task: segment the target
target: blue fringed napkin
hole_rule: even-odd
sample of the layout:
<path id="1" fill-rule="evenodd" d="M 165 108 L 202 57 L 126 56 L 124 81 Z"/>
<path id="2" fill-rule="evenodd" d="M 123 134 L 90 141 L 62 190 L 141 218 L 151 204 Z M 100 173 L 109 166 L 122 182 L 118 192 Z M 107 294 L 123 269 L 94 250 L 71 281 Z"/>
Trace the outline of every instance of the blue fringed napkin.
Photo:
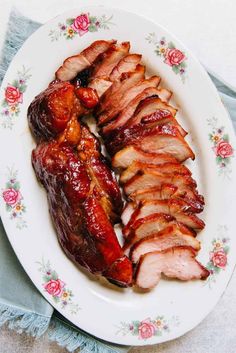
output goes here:
<path id="1" fill-rule="evenodd" d="M 0 326 L 8 322 L 9 327 L 19 332 L 25 332 L 35 337 L 39 337 L 46 332 L 51 340 L 55 341 L 60 345 L 65 347 L 71 352 L 80 347 L 80 353 L 126 353 L 130 348 L 112 345 L 94 338 L 87 334 L 77 329 L 56 312 L 55 312 L 51 306 L 41 295 L 34 286 L 22 268 L 11 247 L 1 223 L 0 224 L 0 322 Z M 23 43 L 41 24 L 34 22 L 23 16 L 16 11 L 12 11 L 9 21 L 7 34 L 0 64 L 0 84 L 12 58 Z M 236 129 L 236 93 L 231 90 L 213 77 L 211 77 L 218 89 L 223 100 L 229 111 Z"/>

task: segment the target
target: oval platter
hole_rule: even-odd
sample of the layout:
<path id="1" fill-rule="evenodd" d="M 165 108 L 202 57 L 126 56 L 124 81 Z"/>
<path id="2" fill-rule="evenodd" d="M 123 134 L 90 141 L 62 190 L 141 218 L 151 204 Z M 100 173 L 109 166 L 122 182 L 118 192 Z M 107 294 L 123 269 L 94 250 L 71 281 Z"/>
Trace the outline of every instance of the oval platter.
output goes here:
<path id="1" fill-rule="evenodd" d="M 71 10 L 55 18 L 38 29 L 25 43 L 14 58 L 3 81 L 0 94 L 0 118 L 1 172 L 0 182 L 1 192 L 1 215 L 7 234 L 15 252 L 24 268 L 35 285 L 49 303 L 76 326 L 97 337 L 115 343 L 127 345 L 142 345 L 159 343 L 179 337 L 199 324 L 213 308 L 223 293 L 233 272 L 236 260 L 236 243 L 234 217 L 236 206 L 236 173 L 234 152 L 236 147 L 233 129 L 229 116 L 207 74 L 190 52 L 172 35 L 159 25 L 134 14 L 115 9 L 100 7 L 88 7 Z M 207 281 L 192 281 L 185 283 L 172 280 L 162 280 L 156 288 L 148 293 L 141 293 L 132 289 L 118 289 L 95 279 L 81 271 L 65 256 L 58 243 L 49 215 L 45 190 L 38 184 L 31 165 L 31 152 L 35 145 L 28 128 L 27 119 L 27 109 L 34 96 L 44 89 L 53 78 L 54 73 L 66 57 L 76 54 L 97 39 L 113 39 L 131 42 L 131 52 L 143 53 L 143 61 L 151 73 L 158 73 L 162 78 L 162 85 L 174 92 L 172 102 L 178 109 L 177 118 L 189 133 L 187 139 L 196 154 L 196 161 L 187 163 L 198 183 L 199 191 L 205 196 L 206 206 L 202 216 L 207 226 L 199 235 L 202 245 L 198 258 L 211 272 Z M 168 60 L 168 52 L 173 48 L 178 49 L 183 55 L 180 63 Z M 85 22 L 82 30 L 75 32 L 73 28 L 73 21 L 78 17 Z"/>

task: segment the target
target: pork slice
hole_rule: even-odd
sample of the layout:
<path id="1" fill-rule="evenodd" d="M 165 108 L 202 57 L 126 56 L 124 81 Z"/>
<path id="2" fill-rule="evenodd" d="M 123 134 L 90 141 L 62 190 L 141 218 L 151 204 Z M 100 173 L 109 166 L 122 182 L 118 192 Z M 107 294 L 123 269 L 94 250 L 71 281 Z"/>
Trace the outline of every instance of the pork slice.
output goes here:
<path id="1" fill-rule="evenodd" d="M 132 86 L 128 89 L 124 91 L 120 91 L 120 90 L 109 99 L 107 103 L 106 107 L 99 116 L 99 126 L 101 126 L 108 122 L 117 116 L 131 101 L 145 89 L 149 87 L 157 87 L 160 81 L 160 77 L 156 76 L 154 76 L 150 78 L 142 81 Z"/>
<path id="2" fill-rule="evenodd" d="M 177 199 L 181 202 L 184 202 L 188 207 L 188 211 L 192 213 L 201 213 L 204 208 L 204 198 L 195 191 L 188 190 L 188 194 L 192 194 L 194 198 L 188 197 L 185 195 L 180 196 L 178 191 L 178 187 L 172 184 L 163 184 L 159 187 L 155 187 L 146 189 L 142 189 L 135 192 L 129 195 L 129 200 L 138 203 L 142 201 L 166 200 L 172 198 Z"/>
<path id="3" fill-rule="evenodd" d="M 107 51 L 116 41 L 113 40 L 109 41 L 101 40 L 93 42 L 90 46 L 85 49 L 79 54 L 69 57 L 64 61 L 62 66 L 57 70 L 55 74 L 56 78 L 62 81 L 67 81 L 71 80 L 76 77 L 77 74 L 83 70 L 91 66 L 98 56 L 103 53 Z"/>
<path id="4" fill-rule="evenodd" d="M 183 226 L 179 226 L 177 222 L 166 227 L 162 230 L 158 232 L 158 231 L 150 235 L 143 237 L 138 241 L 133 244 L 130 251 L 130 258 L 133 263 L 137 263 L 142 255 L 152 252 L 156 251 L 160 251 L 177 246 L 189 246 L 198 251 L 200 250 L 200 242 L 193 236 L 189 233 L 187 227 L 187 233 Z"/>
<path id="5" fill-rule="evenodd" d="M 169 202 L 169 211 L 172 216 L 176 218 L 176 220 L 180 222 L 197 231 L 201 230 L 205 227 L 205 223 L 198 217 L 190 211 L 191 207 L 188 203 L 183 200 L 179 199 L 170 199 Z"/>
<path id="6" fill-rule="evenodd" d="M 134 86 L 139 82 L 144 80 L 145 68 L 144 66 L 138 64 L 134 71 L 133 72 L 123 73 L 119 79 L 119 80 L 115 81 L 110 87 L 103 95 L 100 100 L 99 104 L 96 110 L 96 115 L 99 116 L 107 107 L 114 98 L 115 97 L 119 97 L 121 98 L 124 93 L 130 88 Z"/>
<path id="7" fill-rule="evenodd" d="M 93 88 L 97 93 L 100 98 L 104 93 L 105 92 L 109 89 L 112 84 L 113 83 L 109 80 L 101 78 L 95 78 L 89 83 L 88 87 Z"/>
<path id="8" fill-rule="evenodd" d="M 190 206 L 183 200 L 172 198 L 168 200 L 161 200 L 143 201 L 138 205 L 133 213 L 130 217 L 129 221 L 123 229 L 123 234 L 127 237 L 133 225 L 138 219 L 157 213 L 164 213 L 172 216 L 179 222 L 196 231 L 198 231 L 204 228 L 205 224 L 202 220 L 190 211 Z M 131 204 L 135 205 L 134 203 Z"/>
<path id="9" fill-rule="evenodd" d="M 137 109 L 137 112 L 133 116 L 127 123 L 127 127 L 131 127 L 141 123 L 145 125 L 150 124 L 168 124 L 172 125 L 177 126 L 182 136 L 186 136 L 187 133 L 178 122 L 174 117 L 175 117 L 177 110 L 171 106 L 163 102 L 160 98 L 156 97 L 152 97 L 144 100 Z"/>
<path id="10" fill-rule="evenodd" d="M 109 79 L 109 77 L 114 67 L 118 64 L 120 60 L 128 54 L 130 47 L 130 43 L 128 42 L 123 42 L 123 43 L 110 46 L 108 50 L 106 52 L 102 54 L 102 58 L 99 61 L 95 66 L 94 68 L 91 76 L 91 80 L 95 79 L 96 78 L 102 78 Z"/>
<path id="11" fill-rule="evenodd" d="M 131 72 L 135 70 L 136 66 L 140 63 L 142 56 L 143 55 L 137 54 L 128 54 L 120 60 L 118 64 L 114 67 L 109 77 L 111 81 L 114 81 L 120 78 L 120 76 L 124 73 Z"/>
<path id="12" fill-rule="evenodd" d="M 113 83 L 115 81 L 120 79 L 123 73 L 126 73 L 135 71 L 136 67 L 139 63 L 141 59 L 141 55 L 135 54 L 130 54 L 128 55 L 127 55 L 119 61 L 118 65 L 116 65 L 112 71 L 112 72 L 109 77 L 109 79 L 101 78 L 95 78 L 90 82 L 88 86 L 94 89 L 96 89 L 98 96 L 101 97 L 110 87 Z M 168 92 L 163 91 L 163 95 L 168 96 Z"/>
<path id="13" fill-rule="evenodd" d="M 164 98 L 162 99 L 167 99 L 171 96 L 171 92 L 167 90 L 162 88 L 158 89 L 159 88 L 148 87 L 150 88 L 147 88 L 133 99 L 121 112 L 115 120 L 111 122 L 104 126 L 102 130 L 103 136 L 107 137 L 106 136 L 111 133 L 116 133 L 116 130 L 122 127 L 131 119 L 137 108 L 141 103 L 139 103 L 146 99 L 149 97 L 156 96 Z"/>
<path id="14" fill-rule="evenodd" d="M 135 146 L 127 146 L 129 147 L 124 147 L 121 151 L 117 152 L 113 158 L 112 159 L 112 163 L 113 167 L 117 168 L 121 168 L 126 169 L 129 165 L 135 161 L 138 161 L 146 163 L 158 164 L 159 165 L 163 163 L 174 163 L 178 160 L 169 154 L 161 154 L 145 152 L 139 148 Z"/>
<path id="15" fill-rule="evenodd" d="M 173 185 L 174 184 L 164 184 L 160 186 L 162 187 L 156 187 L 139 190 L 138 190 L 128 196 L 131 201 L 139 203 L 137 202 L 148 200 L 162 200 L 171 198 L 176 192 L 178 189 L 178 187 Z"/>
<path id="16" fill-rule="evenodd" d="M 121 216 L 122 221 L 125 226 L 124 227 L 122 231 L 123 234 L 125 238 L 129 238 L 128 237 L 132 232 L 135 226 L 136 222 L 140 219 L 144 218 L 153 214 L 156 213 L 167 214 L 165 215 L 170 216 L 168 202 L 164 202 L 166 203 L 160 201 L 157 205 L 157 202 L 145 201 L 138 204 L 137 204 L 133 202 L 129 202 L 127 203 Z M 126 217 L 127 214 L 126 209 L 130 210 L 129 217 Z M 133 212 L 130 211 L 133 210 Z"/>
<path id="17" fill-rule="evenodd" d="M 147 99 L 142 100 L 137 108 L 135 113 L 134 118 L 141 119 L 142 117 L 147 116 L 153 113 L 157 110 L 160 109 L 169 111 L 171 114 L 171 115 L 175 117 L 177 112 L 177 109 L 168 104 L 164 101 L 158 96 L 153 96 L 149 97 L 145 98 Z"/>
<path id="18" fill-rule="evenodd" d="M 191 173 L 189 169 L 184 165 L 177 162 L 178 163 L 165 163 L 158 165 L 153 164 L 149 163 L 145 163 L 137 161 L 134 161 L 126 170 L 121 173 L 120 178 L 120 182 L 125 183 L 131 179 L 132 177 L 141 172 L 152 170 L 157 171 L 164 174 L 169 174 L 174 175 L 178 174 L 183 175 L 191 175 Z"/>
<path id="19" fill-rule="evenodd" d="M 121 217 L 122 222 L 125 226 L 128 223 L 136 208 L 136 204 L 131 202 L 128 203 L 127 202 L 122 212 Z"/>
<path id="20" fill-rule="evenodd" d="M 124 228 L 122 232 L 126 233 L 125 238 L 124 250 L 126 255 L 127 255 L 128 257 L 131 246 L 141 239 L 151 234 L 155 233 L 155 234 L 170 225 L 175 221 L 173 217 L 167 214 L 161 213 L 156 213 L 139 219 L 133 222 L 129 228 L 125 226 L 126 230 Z"/>
<path id="21" fill-rule="evenodd" d="M 182 223 L 178 222 L 172 216 L 165 214 L 157 213 L 146 217 L 139 219 L 133 224 L 132 229 L 134 240 L 139 240 L 151 234 L 155 234 L 168 226 L 178 226 L 184 234 L 187 234 L 195 237 L 197 233 L 190 229 Z M 160 218 L 160 215 L 162 215 L 163 219 Z"/>
<path id="22" fill-rule="evenodd" d="M 126 129 L 120 133 L 117 134 L 113 139 L 109 141 L 105 141 L 107 149 L 111 155 L 113 155 L 124 147 L 132 145 L 137 146 L 145 152 L 158 153 L 166 153 L 170 154 L 179 161 L 181 162 L 189 158 L 194 159 L 195 155 L 188 144 L 181 135 L 177 127 L 170 125 L 166 125 L 156 126 L 152 128 L 146 128 L 145 130 L 141 124 Z"/>
<path id="23" fill-rule="evenodd" d="M 188 246 L 177 246 L 161 251 L 154 251 L 142 256 L 139 262 L 135 277 L 136 283 L 137 286 L 144 289 L 151 289 L 156 286 L 160 282 L 162 272 L 166 276 L 170 278 L 175 278 L 180 280 L 185 281 L 196 279 L 206 279 L 209 275 L 209 271 L 201 264 L 195 259 L 196 251 L 192 247 Z"/>
<path id="24" fill-rule="evenodd" d="M 164 184 L 171 184 L 178 187 L 178 195 L 184 195 L 188 194 L 189 189 L 192 197 L 192 191 L 194 192 L 196 185 L 195 181 L 191 176 L 187 175 L 175 174 L 177 175 L 166 174 L 153 168 L 148 169 L 143 171 L 139 174 L 134 175 L 131 179 L 128 180 L 124 186 L 124 192 L 128 195 L 137 191 L 154 187 L 160 187 Z M 196 195 L 197 198 L 197 192 Z"/>

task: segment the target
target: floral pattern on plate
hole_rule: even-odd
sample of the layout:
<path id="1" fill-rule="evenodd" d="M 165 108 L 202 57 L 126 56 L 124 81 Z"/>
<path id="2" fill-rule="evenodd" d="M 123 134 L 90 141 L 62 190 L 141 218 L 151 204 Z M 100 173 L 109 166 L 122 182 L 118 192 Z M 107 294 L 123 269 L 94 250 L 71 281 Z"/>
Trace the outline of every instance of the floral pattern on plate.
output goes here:
<path id="1" fill-rule="evenodd" d="M 218 229 L 218 236 L 212 240 L 212 248 L 209 254 L 209 261 L 206 267 L 210 271 L 210 275 L 208 278 L 207 282 L 211 288 L 211 283 L 212 283 L 216 282 L 216 278 L 218 274 L 222 272 L 227 267 L 228 261 L 228 254 L 230 249 L 229 244 L 229 238 L 228 238 L 224 235 L 227 234 L 227 227 L 225 226 L 219 226 Z"/>
<path id="2" fill-rule="evenodd" d="M 100 17 L 92 16 L 88 13 L 83 13 L 74 18 L 69 18 L 63 23 L 58 23 L 58 28 L 54 29 L 49 32 L 49 36 L 51 39 L 51 41 L 57 41 L 62 35 L 67 39 L 72 39 L 78 35 L 81 36 L 80 37 L 84 35 L 88 32 L 96 32 L 101 29 L 108 30 L 110 29 L 110 25 L 115 25 L 111 22 L 113 15 L 109 16 L 103 15 Z"/>
<path id="3" fill-rule="evenodd" d="M 163 317 L 165 316 L 158 316 L 154 319 L 148 318 L 141 321 L 136 320 L 132 321 L 129 323 L 125 322 L 121 322 L 119 327 L 118 328 L 117 334 L 121 334 L 124 336 L 128 334 L 135 336 L 138 336 L 139 339 L 145 340 L 149 339 L 154 336 L 161 336 L 166 332 L 170 332 L 170 323 Z M 179 325 L 179 321 L 177 317 L 173 317 L 171 321 L 173 322 L 171 322 L 173 326 L 177 326 Z"/>
<path id="4" fill-rule="evenodd" d="M 20 106 L 23 102 L 23 95 L 27 88 L 27 82 L 30 78 L 29 69 L 27 69 L 23 66 L 22 70 L 17 72 L 17 78 L 7 85 L 7 86 L 4 90 L 4 98 L 1 104 L 2 109 L 0 115 L 1 113 L 1 124 L 3 128 L 7 128 L 12 129 L 15 121 L 15 118 L 19 115 L 20 111 Z"/>
<path id="5" fill-rule="evenodd" d="M 216 157 L 215 157 L 219 170 L 219 174 L 222 175 L 229 177 L 231 172 L 232 172 L 231 166 L 231 162 L 232 158 L 234 155 L 234 151 L 232 146 L 229 141 L 229 136 L 225 131 L 225 127 L 219 124 L 217 118 L 207 119 L 208 124 L 211 128 L 211 133 L 209 133 L 209 138 L 213 145 L 212 149 Z"/>
<path id="6" fill-rule="evenodd" d="M 27 223 L 24 219 L 24 213 L 26 212 L 26 208 L 24 203 L 24 199 L 20 190 L 20 183 L 17 178 L 18 171 L 13 169 L 14 168 L 8 168 L 7 179 L 7 183 L 6 181 L 5 187 L 2 191 L 2 197 L 5 203 L 6 207 L 6 211 L 10 213 L 10 219 L 15 221 L 16 222 L 16 226 L 19 230 L 20 229 L 27 227 Z"/>
<path id="7" fill-rule="evenodd" d="M 155 33 L 149 33 L 149 34 L 146 38 L 147 42 L 155 46 L 155 52 L 158 56 L 162 58 L 165 64 L 169 65 L 172 69 L 174 73 L 180 75 L 181 78 L 183 82 L 185 81 L 187 64 L 186 62 L 187 58 L 185 54 L 180 49 L 176 48 L 174 43 L 170 41 L 167 41 L 165 37 L 163 37 L 159 39 L 157 38 Z"/>
<path id="8" fill-rule="evenodd" d="M 52 298 L 55 303 L 59 303 L 62 309 L 68 308 L 70 310 L 71 314 L 76 314 L 80 308 L 79 308 L 78 304 L 74 303 L 72 299 L 73 297 L 73 292 L 68 288 L 67 287 L 65 282 L 60 279 L 56 271 L 52 269 L 50 262 L 50 261 L 45 262 L 43 258 L 41 262 L 36 262 L 40 265 L 39 270 L 42 274 L 43 282 L 42 286 L 43 286 L 45 292 L 47 292 Z"/>

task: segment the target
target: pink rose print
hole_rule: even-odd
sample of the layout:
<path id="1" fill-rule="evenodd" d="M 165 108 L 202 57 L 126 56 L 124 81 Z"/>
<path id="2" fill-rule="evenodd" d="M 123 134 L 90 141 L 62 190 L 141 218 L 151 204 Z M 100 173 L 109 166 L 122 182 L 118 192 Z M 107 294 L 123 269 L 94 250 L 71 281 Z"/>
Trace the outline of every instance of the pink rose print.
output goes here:
<path id="1" fill-rule="evenodd" d="M 50 295 L 58 297 L 62 294 L 63 289 L 65 285 L 66 284 L 59 279 L 55 280 L 52 279 L 43 285 L 45 289 Z"/>
<path id="2" fill-rule="evenodd" d="M 8 85 L 5 91 L 5 99 L 9 105 L 13 105 L 18 103 L 22 103 L 23 101 L 23 95 L 19 90 L 18 88 Z"/>
<path id="3" fill-rule="evenodd" d="M 20 192 L 12 188 L 11 188 L 4 190 L 2 195 L 4 200 L 9 206 L 13 206 L 22 198 Z"/>
<path id="4" fill-rule="evenodd" d="M 76 17 L 72 25 L 71 26 L 74 31 L 78 33 L 79 33 L 80 36 L 82 36 L 86 33 L 88 32 L 88 28 L 90 24 L 90 22 L 88 14 L 81 14 L 80 16 Z"/>
<path id="5" fill-rule="evenodd" d="M 210 255 L 210 260 L 213 262 L 214 266 L 224 269 L 226 267 L 227 263 L 227 256 L 223 249 L 220 250 L 216 252 L 212 252 Z"/>
<path id="6" fill-rule="evenodd" d="M 233 154 L 233 149 L 231 145 L 226 141 L 224 140 L 220 140 L 217 145 L 216 144 L 215 151 L 216 155 L 221 157 L 222 158 L 227 158 L 232 156 Z"/>
<path id="7" fill-rule="evenodd" d="M 169 48 L 166 50 L 165 57 L 165 63 L 171 66 L 178 65 L 185 60 L 185 55 L 179 49 L 173 48 Z"/>
<path id="8" fill-rule="evenodd" d="M 155 325 L 148 319 L 146 319 L 141 322 L 138 328 L 139 334 L 139 338 L 143 339 L 147 339 L 152 337 L 155 333 L 156 329 Z"/>

